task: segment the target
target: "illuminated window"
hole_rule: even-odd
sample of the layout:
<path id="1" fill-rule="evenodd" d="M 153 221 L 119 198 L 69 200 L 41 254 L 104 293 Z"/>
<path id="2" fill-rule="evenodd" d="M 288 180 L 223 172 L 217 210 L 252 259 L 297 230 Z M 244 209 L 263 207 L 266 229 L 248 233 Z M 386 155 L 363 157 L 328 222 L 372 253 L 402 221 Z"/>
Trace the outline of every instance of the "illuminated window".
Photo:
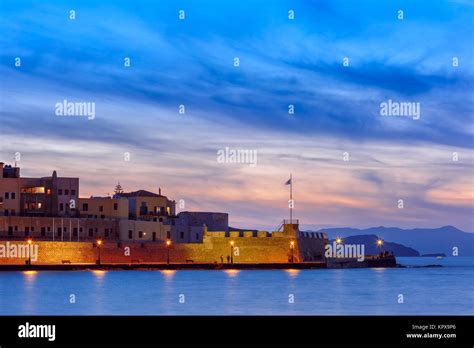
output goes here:
<path id="1" fill-rule="evenodd" d="M 21 191 L 23 193 L 43 194 L 45 193 L 45 188 L 43 187 L 25 187 L 27 188 L 22 188 Z M 50 189 L 47 190 L 50 192 Z"/>

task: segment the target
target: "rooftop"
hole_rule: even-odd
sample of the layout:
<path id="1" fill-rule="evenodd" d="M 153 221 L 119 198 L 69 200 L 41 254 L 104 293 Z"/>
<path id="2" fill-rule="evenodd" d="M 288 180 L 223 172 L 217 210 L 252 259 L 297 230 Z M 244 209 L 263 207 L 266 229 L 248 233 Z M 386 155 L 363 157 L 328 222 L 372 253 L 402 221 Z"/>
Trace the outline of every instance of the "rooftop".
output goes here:
<path id="1" fill-rule="evenodd" d="M 143 190 L 139 190 L 137 191 L 126 193 L 121 193 L 117 194 L 117 196 L 124 197 L 166 197 L 159 194 L 153 193 L 149 191 Z"/>

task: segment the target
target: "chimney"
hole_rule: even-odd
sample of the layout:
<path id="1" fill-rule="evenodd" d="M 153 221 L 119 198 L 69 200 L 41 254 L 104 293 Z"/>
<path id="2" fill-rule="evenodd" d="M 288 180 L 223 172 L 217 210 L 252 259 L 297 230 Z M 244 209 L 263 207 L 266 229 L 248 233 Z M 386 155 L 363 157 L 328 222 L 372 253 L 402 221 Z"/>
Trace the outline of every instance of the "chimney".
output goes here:
<path id="1" fill-rule="evenodd" d="M 161 186 L 159 189 L 159 194 L 161 197 Z"/>

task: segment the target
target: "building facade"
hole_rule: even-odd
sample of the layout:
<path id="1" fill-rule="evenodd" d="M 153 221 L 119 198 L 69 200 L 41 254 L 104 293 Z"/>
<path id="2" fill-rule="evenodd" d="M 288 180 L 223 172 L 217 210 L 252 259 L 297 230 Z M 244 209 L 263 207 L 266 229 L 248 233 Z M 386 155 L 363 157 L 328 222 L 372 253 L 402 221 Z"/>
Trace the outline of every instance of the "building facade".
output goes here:
<path id="1" fill-rule="evenodd" d="M 20 175 L 20 169 L 16 167 L 9 166 L 5 166 L 3 162 L 0 162 L 0 216 L 14 216 L 20 214 L 20 192 L 21 188 Z"/>
<path id="2" fill-rule="evenodd" d="M 88 198 L 79 198 L 79 203 L 78 207 L 80 216 L 84 218 L 97 219 L 103 219 L 107 218 L 118 219 L 128 219 L 129 215 L 129 203 L 128 199 L 124 198 L 100 197 L 92 197 Z"/>

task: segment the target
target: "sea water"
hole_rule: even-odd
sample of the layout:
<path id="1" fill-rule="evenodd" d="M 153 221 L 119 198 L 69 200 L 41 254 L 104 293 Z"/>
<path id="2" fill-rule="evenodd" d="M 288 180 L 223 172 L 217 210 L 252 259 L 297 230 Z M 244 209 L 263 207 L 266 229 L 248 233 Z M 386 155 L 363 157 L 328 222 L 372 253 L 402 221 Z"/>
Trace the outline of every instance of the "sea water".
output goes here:
<path id="1" fill-rule="evenodd" d="M 169 271 L 148 270 L 138 271 L 58 271 L 0 272 L 0 315 L 372 315 L 435 315 L 474 314 L 474 258 L 454 257 L 442 259 L 421 258 L 398 258 L 398 263 L 413 267 L 401 268 L 289 270 L 191 270 Z M 418 267 L 435 264 L 443 267 Z"/>

